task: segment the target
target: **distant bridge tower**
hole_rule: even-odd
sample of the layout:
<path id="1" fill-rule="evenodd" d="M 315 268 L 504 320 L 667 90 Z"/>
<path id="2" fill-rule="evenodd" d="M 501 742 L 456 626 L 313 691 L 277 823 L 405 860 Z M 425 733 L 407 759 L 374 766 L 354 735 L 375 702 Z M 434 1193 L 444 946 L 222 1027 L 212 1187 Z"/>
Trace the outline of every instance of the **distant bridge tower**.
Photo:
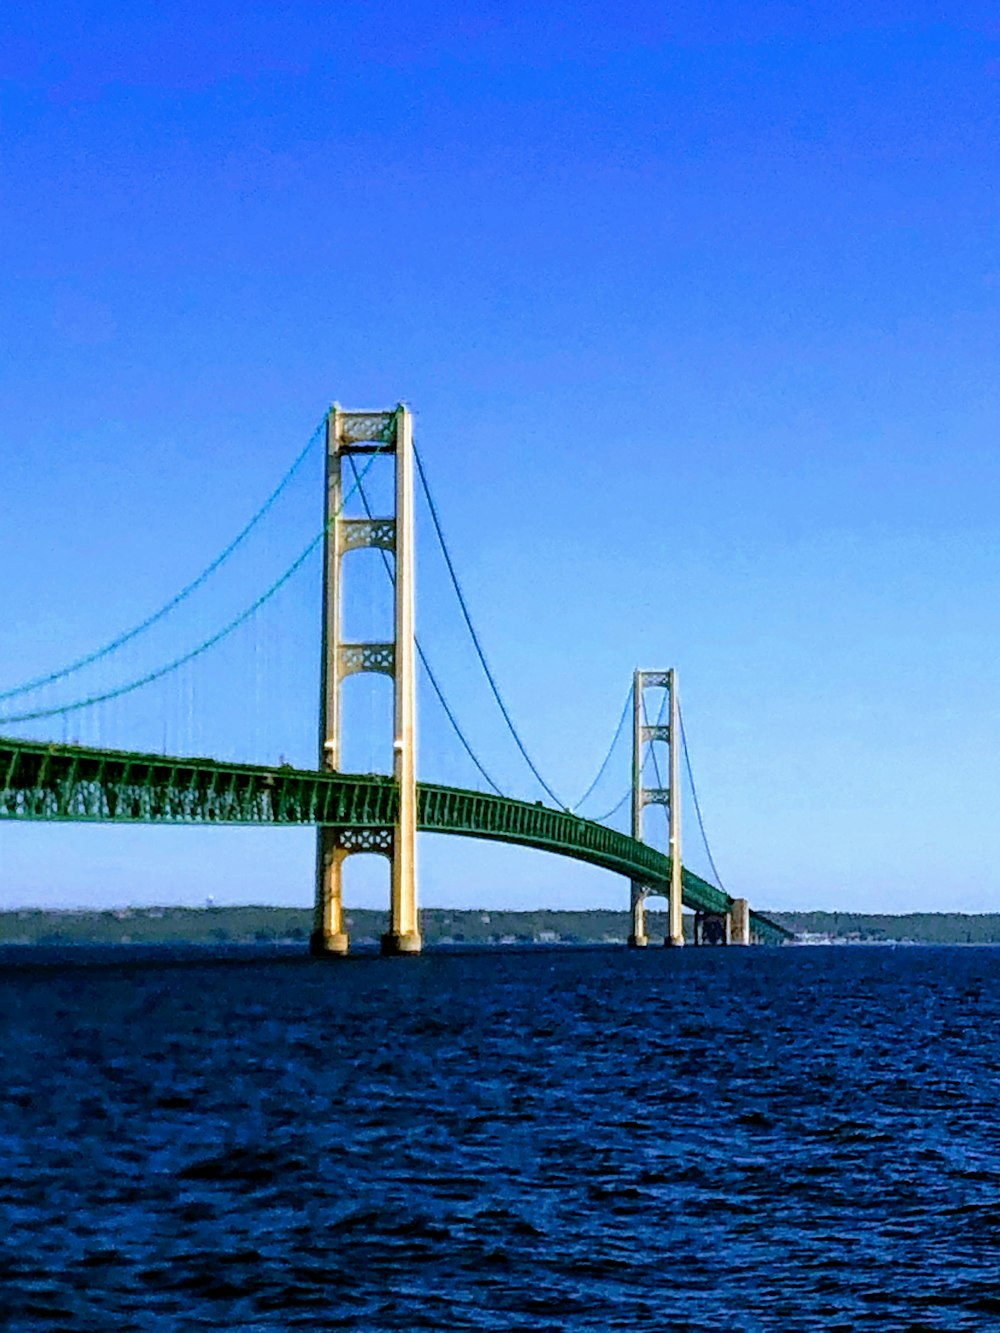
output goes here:
<path id="1" fill-rule="evenodd" d="M 669 853 L 671 869 L 668 897 L 668 930 L 664 941 L 666 945 L 683 945 L 681 831 L 680 742 L 679 702 L 676 670 L 664 671 L 635 671 L 633 689 L 633 736 L 632 837 L 643 840 L 643 815 L 646 804 L 660 804 L 667 808 L 669 828 Z M 634 948 L 648 945 L 646 929 L 646 899 L 651 886 L 634 879 L 631 884 L 632 927 L 629 942 Z M 668 748 L 668 787 L 647 787 L 643 785 L 643 769 L 648 746 L 664 741 Z M 645 720 L 644 691 L 649 688 L 665 688 L 668 693 L 668 722 L 649 723 Z"/>
<path id="2" fill-rule="evenodd" d="M 419 953 L 421 946 L 416 896 L 416 780 L 414 590 L 414 511 L 412 415 L 403 404 L 389 412 L 346 412 L 335 404 L 328 414 L 326 426 L 326 481 L 320 727 L 320 768 L 337 771 L 341 765 L 342 714 L 341 689 L 344 678 L 356 672 L 375 671 L 394 678 L 394 720 L 393 765 L 397 794 L 394 822 L 364 828 L 323 825 L 318 828 L 315 915 L 310 951 L 323 956 L 346 954 L 350 942 L 344 927 L 342 900 L 342 866 L 347 857 L 358 852 L 383 853 L 391 862 L 390 927 L 381 940 L 383 954 Z M 347 551 L 374 546 L 393 553 L 395 596 L 394 640 L 385 644 L 342 641 L 342 560 Z M 390 517 L 343 517 L 343 461 L 347 455 L 371 455 L 377 451 L 395 456 L 395 514 Z"/>

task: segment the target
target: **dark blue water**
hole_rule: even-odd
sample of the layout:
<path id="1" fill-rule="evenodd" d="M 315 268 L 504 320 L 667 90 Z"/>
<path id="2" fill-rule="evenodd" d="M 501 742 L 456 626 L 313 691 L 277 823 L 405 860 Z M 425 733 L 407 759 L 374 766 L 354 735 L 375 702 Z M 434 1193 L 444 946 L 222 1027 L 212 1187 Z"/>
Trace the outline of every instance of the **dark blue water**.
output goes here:
<path id="1" fill-rule="evenodd" d="M 373 1330 L 885 1330 L 1000 1329 L 1000 949 L 798 949 L 523 951 L 325 964 L 273 958 L 185 965 L 140 961 L 61 969 L 4 964 L 0 973 L 0 1325 L 16 1330 L 341 1329 Z"/>

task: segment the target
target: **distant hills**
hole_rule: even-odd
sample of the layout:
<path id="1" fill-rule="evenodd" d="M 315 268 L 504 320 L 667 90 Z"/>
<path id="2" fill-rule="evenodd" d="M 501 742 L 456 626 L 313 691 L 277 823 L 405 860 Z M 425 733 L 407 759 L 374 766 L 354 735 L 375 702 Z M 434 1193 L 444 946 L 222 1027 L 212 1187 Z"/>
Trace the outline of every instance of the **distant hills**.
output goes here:
<path id="1" fill-rule="evenodd" d="M 311 928 L 311 910 L 300 908 L 245 906 L 195 908 L 173 907 L 134 908 L 111 911 L 62 911 L 31 909 L 0 911 L 0 945 L 49 945 L 174 944 L 211 945 L 269 943 L 306 944 Z M 625 911 L 507 911 L 424 908 L 421 917 L 426 945 L 624 944 L 630 926 Z M 804 943 L 844 942 L 853 943 L 1000 944 L 1000 914 L 925 913 L 882 915 L 816 911 L 767 913 L 772 919 L 789 929 Z M 386 913 L 358 908 L 347 913 L 353 946 L 375 946 L 386 925 Z M 650 937 L 655 940 L 666 932 L 664 914 L 647 913 Z"/>

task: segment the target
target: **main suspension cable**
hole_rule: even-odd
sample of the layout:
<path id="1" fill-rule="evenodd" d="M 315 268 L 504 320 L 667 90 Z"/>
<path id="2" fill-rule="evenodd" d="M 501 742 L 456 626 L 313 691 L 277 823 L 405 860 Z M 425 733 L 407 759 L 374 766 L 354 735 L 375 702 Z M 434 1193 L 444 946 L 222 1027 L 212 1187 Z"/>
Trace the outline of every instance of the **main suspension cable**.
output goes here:
<path id="1" fill-rule="evenodd" d="M 68 714 L 133 692 L 166 676 L 214 647 L 247 621 L 291 579 L 325 538 L 333 520 L 330 520 L 291 565 L 254 602 L 216 633 L 192 649 L 162 667 L 113 689 L 62 706 L 36 710 L 20 714 L 0 716 L 0 724 L 20 723 Z M 370 456 L 361 474 L 366 473 L 388 442 L 384 436 Z M 337 511 L 338 516 L 347 501 L 354 495 L 353 486 L 342 501 Z"/>
<path id="2" fill-rule="evenodd" d="M 617 813 L 632 795 L 631 785 L 614 806 L 603 815 L 595 817 L 593 822 L 603 823 Z M 644 771 L 652 758 L 657 779 L 657 786 L 662 785 L 654 746 L 650 745 L 647 749 L 643 758 L 640 773 Z M 661 721 L 666 705 L 667 695 L 663 694 L 657 716 L 657 725 Z M 642 699 L 644 720 L 648 726 L 648 717 L 645 706 L 645 699 Z M 630 689 L 627 702 L 632 700 L 632 693 Z"/>
<path id="3" fill-rule="evenodd" d="M 626 802 L 632 798 L 633 792 L 631 785 L 624 792 L 620 798 L 612 808 L 605 813 L 599 816 L 592 817 L 591 822 L 604 823 L 618 812 Z M 643 759 L 641 772 L 645 772 L 650 760 L 650 752 L 648 749 Z"/>
<path id="4" fill-rule="evenodd" d="M 633 697 L 634 686 L 630 686 L 615 731 L 608 749 L 595 777 L 583 795 L 577 800 L 572 808 L 574 812 L 578 811 L 594 791 L 602 777 L 606 769 L 623 728 Z"/>
<path id="5" fill-rule="evenodd" d="M 321 435 L 329 412 L 324 417 L 275 489 L 240 532 L 208 566 L 192 581 L 144 620 L 99 648 L 61 668 L 0 692 L 0 702 L 61 680 L 110 655 L 152 627 L 183 602 L 208 580 L 236 551 L 272 508 L 300 468 Z"/>
<path id="6" fill-rule="evenodd" d="M 615 815 L 630 798 L 632 794 L 631 788 L 628 788 L 619 800 L 610 810 L 603 814 L 592 818 L 592 822 L 594 822 L 602 824 Z"/>
<path id="7" fill-rule="evenodd" d="M 448 720 L 469 757 L 484 779 L 497 795 L 504 796 L 503 791 L 490 775 L 468 741 L 444 694 L 441 686 L 430 664 L 418 637 L 415 634 L 414 639 L 416 650 L 432 687 L 443 709 Z M 353 455 L 347 454 L 348 460 L 355 479 L 355 483 L 367 517 L 372 520 L 373 514 Z M 384 548 L 379 548 L 383 565 L 394 587 L 395 585 L 395 571 Z"/>
<path id="8" fill-rule="evenodd" d="M 727 892 L 714 860 L 706 832 L 694 779 L 682 713 L 679 712 L 683 753 L 697 819 L 708 860 L 714 874 L 718 886 L 723 892 Z"/>
<path id="9" fill-rule="evenodd" d="M 426 498 L 435 530 L 467 628 L 494 697 L 517 747 L 533 775 L 550 798 L 562 809 L 569 809 L 545 780 L 529 754 L 514 724 L 489 664 L 469 611 L 442 528 L 436 506 L 431 494 L 420 454 L 414 444 L 414 455 L 424 494 Z"/>

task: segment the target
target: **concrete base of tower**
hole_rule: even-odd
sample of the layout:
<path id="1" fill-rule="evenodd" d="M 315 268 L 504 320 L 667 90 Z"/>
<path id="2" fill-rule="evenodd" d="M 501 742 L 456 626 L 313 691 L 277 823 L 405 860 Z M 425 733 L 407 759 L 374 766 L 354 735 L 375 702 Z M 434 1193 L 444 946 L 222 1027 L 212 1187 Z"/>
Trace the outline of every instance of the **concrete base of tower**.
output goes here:
<path id="1" fill-rule="evenodd" d="M 628 938 L 628 946 L 631 948 L 643 948 L 648 946 L 649 938 L 647 934 L 641 934 L 631 933 Z"/>
<path id="2" fill-rule="evenodd" d="M 381 952 L 383 956 L 397 956 L 419 954 L 422 949 L 422 938 L 419 932 L 400 933 L 389 931 L 381 936 Z"/>
<path id="3" fill-rule="evenodd" d="M 685 943 L 683 936 L 675 937 L 668 935 L 664 939 L 664 945 L 667 947 L 682 947 Z"/>
<path id="4" fill-rule="evenodd" d="M 750 912 L 748 900 L 744 898 L 737 898 L 732 901 L 729 915 L 730 929 L 730 942 L 734 944 L 747 945 L 751 944 L 751 931 Z"/>
<path id="5" fill-rule="evenodd" d="M 345 932 L 341 932 L 329 934 L 321 931 L 314 931 L 310 937 L 309 946 L 310 954 L 314 957 L 330 958 L 347 956 L 349 949 L 349 935 Z"/>
<path id="6" fill-rule="evenodd" d="M 694 927 L 694 945 L 704 946 L 725 945 L 730 944 L 730 917 L 728 913 L 701 911 L 695 914 Z"/>

